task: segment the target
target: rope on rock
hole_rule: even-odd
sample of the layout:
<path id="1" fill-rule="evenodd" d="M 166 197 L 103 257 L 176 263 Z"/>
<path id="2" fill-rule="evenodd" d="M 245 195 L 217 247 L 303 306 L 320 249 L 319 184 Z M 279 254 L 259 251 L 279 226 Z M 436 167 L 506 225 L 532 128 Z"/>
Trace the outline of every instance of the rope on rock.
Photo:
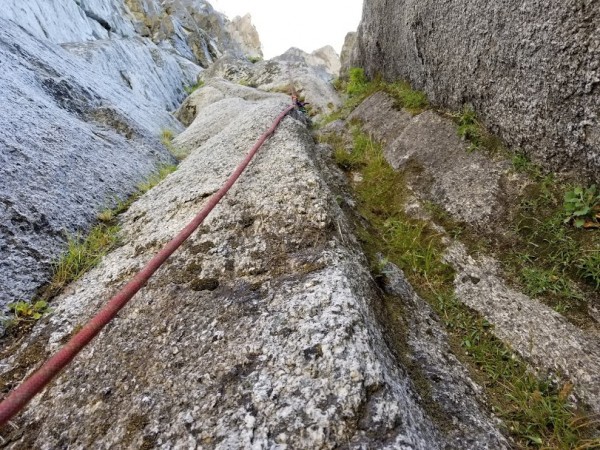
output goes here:
<path id="1" fill-rule="evenodd" d="M 0 404 L 0 426 L 4 426 L 13 417 L 36 395 L 44 389 L 56 375 L 72 361 L 76 356 L 118 313 L 147 282 L 150 278 L 161 266 L 189 237 L 199 226 L 234 184 L 246 168 L 266 140 L 273 134 L 280 123 L 289 112 L 294 109 L 295 105 L 290 105 L 275 120 L 272 125 L 259 139 L 244 159 L 230 176 L 222 187 L 212 196 L 204 207 L 184 229 L 176 236 L 139 271 L 135 277 L 114 296 L 108 302 L 98 314 L 94 317 L 57 352 L 26 380 L 8 395 Z"/>

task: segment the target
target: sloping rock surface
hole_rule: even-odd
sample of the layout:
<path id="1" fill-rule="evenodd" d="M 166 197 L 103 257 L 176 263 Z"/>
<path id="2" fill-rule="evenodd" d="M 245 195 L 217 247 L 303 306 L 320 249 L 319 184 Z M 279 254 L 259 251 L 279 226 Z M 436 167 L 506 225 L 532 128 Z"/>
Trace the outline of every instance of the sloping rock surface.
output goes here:
<path id="1" fill-rule="evenodd" d="M 160 164 L 175 161 L 157 139 L 163 129 L 180 130 L 182 126 L 167 112 L 177 108 L 185 97 L 184 86 L 195 85 L 201 69 L 196 63 L 207 66 L 226 49 L 237 54 L 242 50 L 226 29 L 227 19 L 202 0 L 181 0 L 161 2 L 157 0 L 87 0 L 27 1 L 6 0 L 0 10 L 0 57 L 3 72 L 0 81 L 3 94 L 0 104 L 4 111 L 12 111 L 0 117 L 0 175 L 3 182 L 0 188 L 0 310 L 5 312 L 7 303 L 19 300 L 30 300 L 38 288 L 48 280 L 52 263 L 66 246 L 66 236 L 87 231 L 99 209 L 114 205 L 117 199 L 124 199 Z"/>
<path id="2" fill-rule="evenodd" d="M 513 147 L 520 148 L 537 161 L 556 171 L 572 169 L 597 179 L 600 174 L 600 122 L 597 106 L 600 102 L 600 8 L 597 1 L 589 0 L 573 2 L 535 0 L 524 3 L 517 0 L 498 2 L 462 0 L 453 2 L 432 0 L 366 1 L 358 33 L 357 52 L 352 64 L 365 68 L 370 76 L 380 73 L 388 80 L 405 79 L 426 92 L 433 103 L 459 110 L 465 103 L 473 105 L 483 121 Z"/>
<path id="3" fill-rule="evenodd" d="M 82 0 L 76 2 L 72 0 L 34 1 L 5 0 L 0 16 L 18 24 L 38 38 L 61 44 L 67 43 L 140 36 L 149 38 L 162 48 L 170 50 L 204 67 L 208 66 L 225 51 L 232 51 L 242 54 L 247 43 L 245 34 L 232 36 L 229 30 L 237 29 L 224 15 L 218 12 L 205 0 Z M 252 39 L 260 44 L 258 37 L 253 35 Z"/>
<path id="4" fill-rule="evenodd" d="M 355 59 L 353 55 L 356 50 L 357 32 L 349 32 L 346 36 L 340 56 L 340 62 L 341 66 L 339 75 L 342 77 L 347 77 L 348 72 L 351 67 L 351 65 Z"/>
<path id="5" fill-rule="evenodd" d="M 449 432 L 427 414 L 409 376 L 387 348 L 372 308 L 379 295 L 371 280 L 366 261 L 327 181 L 344 177 L 328 168 L 323 146 L 316 146 L 303 116 L 295 114 L 286 118 L 233 189 L 177 254 L 156 275 L 126 309 L 24 413 L 8 438 L 7 448 L 257 448 L 337 448 L 443 449 L 459 441 L 463 448 L 505 448 L 509 447 L 486 414 L 459 413 L 460 405 L 478 408 L 469 397 L 477 391 L 461 374 L 455 378 L 457 397 L 447 396 L 456 409 L 447 420 L 470 420 Z M 1 364 L 6 370 L 18 363 L 34 340 L 46 351 L 52 351 L 190 219 L 222 183 L 258 137 L 289 102 L 277 95 L 251 101 L 221 89 L 224 99 L 202 107 L 199 116 L 187 132 L 189 146 L 197 146 L 175 172 L 135 203 L 123 218 L 123 245 L 104 258 L 101 265 L 84 276 L 56 300 L 55 312 L 46 323 L 40 323 L 18 353 Z M 445 359 L 443 347 L 438 357 L 432 347 L 420 360 Z M 417 302 L 411 289 L 399 287 L 397 293 Z M 221 110 L 228 113 L 210 122 Z M 428 318 L 422 317 L 420 321 L 426 330 Z M 438 332 L 432 342 L 445 339 Z M 229 92 L 235 93 L 239 87 L 231 84 Z"/>
<path id="6" fill-rule="evenodd" d="M 11 22 L 0 19 L 0 56 L 3 72 L 0 82 L 2 109 L 11 112 L 0 117 L 0 177 L 2 181 L 0 188 L 0 307 L 11 301 L 29 298 L 47 278 L 52 261 L 65 246 L 66 234 L 86 229 L 100 208 L 114 204 L 116 198 L 124 198 L 160 163 L 173 162 L 172 158 L 157 139 L 161 129 L 181 127 L 166 111 L 182 93 L 182 80 L 192 81 L 199 70 L 190 67 L 183 70 L 175 57 L 162 52 L 152 44 L 133 39 L 116 41 L 109 45 L 102 41 L 72 50 L 89 59 L 90 63 L 56 45 L 35 39 Z M 130 77 L 127 87 L 125 70 L 147 74 L 146 79 Z M 123 71 L 109 62 L 116 56 L 123 59 Z M 154 64 L 154 57 L 161 59 L 162 65 Z"/>
<path id="7" fill-rule="evenodd" d="M 468 145 L 458 137 L 456 127 L 452 121 L 429 110 L 415 117 L 408 112 L 396 107 L 394 99 L 384 92 L 377 92 L 368 98 L 351 113 L 348 120 L 358 119 L 362 122 L 364 130 L 383 143 L 385 157 L 394 169 L 404 169 L 413 165 L 426 172 L 421 176 L 416 176 L 413 182 L 415 189 L 421 197 L 436 202 L 456 219 L 484 228 L 493 226 L 494 219 L 504 213 L 503 198 L 506 194 L 503 180 L 507 175 L 509 165 L 505 162 L 495 161 L 478 152 L 467 152 Z"/>

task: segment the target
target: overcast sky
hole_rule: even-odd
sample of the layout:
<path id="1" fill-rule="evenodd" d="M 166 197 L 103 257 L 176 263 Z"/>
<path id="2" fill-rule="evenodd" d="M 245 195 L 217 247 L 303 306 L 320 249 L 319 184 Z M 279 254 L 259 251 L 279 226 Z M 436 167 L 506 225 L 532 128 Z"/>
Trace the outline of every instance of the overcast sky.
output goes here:
<path id="1" fill-rule="evenodd" d="M 356 31 L 362 14 L 362 0 L 296 0 L 292 1 L 282 0 L 209 0 L 215 9 L 224 13 L 231 19 L 237 15 L 241 16 L 247 13 L 252 14 L 252 21 L 259 33 L 263 47 L 264 57 L 268 59 L 283 53 L 292 46 L 300 48 L 310 53 L 315 50 L 326 45 L 332 45 L 339 55 L 346 33 L 350 31 Z"/>

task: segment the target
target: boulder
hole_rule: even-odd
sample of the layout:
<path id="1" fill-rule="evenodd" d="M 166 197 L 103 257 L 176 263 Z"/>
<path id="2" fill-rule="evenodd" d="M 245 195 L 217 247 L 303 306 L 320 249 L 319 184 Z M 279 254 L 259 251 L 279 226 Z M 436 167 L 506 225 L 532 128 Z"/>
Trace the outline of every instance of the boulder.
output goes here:
<path id="1" fill-rule="evenodd" d="M 600 121 L 597 108 L 600 101 L 600 10 L 594 2 L 582 1 L 573 3 L 557 1 L 546 2 L 535 0 L 524 4 L 517 0 L 511 0 L 503 3 L 465 0 L 453 2 L 440 2 L 436 0 L 404 0 L 398 1 L 374 0 L 366 2 L 357 38 L 357 49 L 352 65 L 363 66 L 370 77 L 380 73 L 386 80 L 404 79 L 411 82 L 414 88 L 424 90 L 433 104 L 460 111 L 464 104 L 472 105 L 482 121 L 512 147 L 519 148 L 532 159 L 555 171 L 573 171 L 576 176 L 597 179 L 600 175 Z"/>

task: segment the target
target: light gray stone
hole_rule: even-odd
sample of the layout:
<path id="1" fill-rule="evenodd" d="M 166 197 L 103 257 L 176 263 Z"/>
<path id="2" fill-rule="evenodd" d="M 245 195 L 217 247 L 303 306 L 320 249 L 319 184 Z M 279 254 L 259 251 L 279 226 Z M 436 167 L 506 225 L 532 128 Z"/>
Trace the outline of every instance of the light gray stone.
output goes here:
<path id="1" fill-rule="evenodd" d="M 600 102 L 600 7 L 596 0 L 583 0 L 575 2 L 533 0 L 524 3 L 516 0 L 504 2 L 471 1 L 371 0 L 365 3 L 357 40 L 357 52 L 352 64 L 364 67 L 369 75 L 382 74 L 386 80 L 407 79 L 416 88 L 426 92 L 433 104 L 460 110 L 465 103 L 473 105 L 481 120 L 513 147 L 520 148 L 535 160 L 556 171 L 576 170 L 577 174 L 597 178 L 600 174 L 600 124 L 597 106 Z"/>
<path id="2" fill-rule="evenodd" d="M 600 340 L 597 335 L 579 328 L 570 323 L 560 314 L 547 306 L 524 295 L 509 287 L 502 278 L 498 264 L 493 258 L 482 257 L 477 260 L 467 254 L 465 247 L 461 244 L 456 243 L 447 250 L 445 258 L 456 269 L 455 284 L 455 291 L 458 298 L 469 307 L 477 311 L 494 326 L 494 334 L 510 345 L 513 350 L 532 363 L 534 367 L 543 373 L 547 371 L 566 375 L 573 383 L 576 395 L 582 400 L 596 413 L 600 413 L 600 379 L 597 372 L 600 367 Z"/>
<path id="3" fill-rule="evenodd" d="M 407 372 L 388 349 L 371 307 L 378 294 L 372 283 L 366 260 L 326 180 L 333 170 L 322 173 L 327 155 L 315 143 L 304 122 L 290 115 L 284 121 L 220 205 L 119 316 L 22 415 L 9 438 L 8 448 L 89 448 L 130 447 L 235 449 L 240 448 L 335 448 L 444 449 L 457 438 L 454 432 L 448 436 L 426 412 Z M 258 100 L 230 97 L 206 106 L 191 127 L 190 134 L 207 133 L 177 171 L 142 197 L 123 216 L 122 246 L 107 255 L 100 265 L 71 286 L 55 302 L 55 311 L 46 324 L 40 323 L 24 342 L 21 352 L 34 340 L 53 352 L 70 332 L 93 314 L 103 302 L 194 216 L 288 103 L 277 95 Z M 495 427 L 478 429 L 479 442 L 464 441 L 462 448 L 505 448 Z M 20 360 L 19 352 L 0 363 L 4 373 Z M 226 104 L 239 106 L 226 112 Z"/>
<path id="4" fill-rule="evenodd" d="M 385 158 L 394 169 L 412 169 L 416 165 L 417 169 L 409 181 L 413 186 L 413 190 L 420 198 L 433 201 L 457 219 L 477 227 L 489 229 L 505 209 L 505 191 L 503 180 L 508 174 L 510 166 L 506 161 L 496 161 L 479 152 L 467 152 L 468 144 L 459 138 L 456 126 L 452 121 L 432 111 L 426 111 L 414 117 L 406 111 L 395 107 L 393 98 L 382 92 L 378 92 L 367 99 L 350 114 L 348 120 L 358 119 L 362 122 L 364 130 L 383 143 Z"/>
<path id="5" fill-rule="evenodd" d="M 282 92 L 288 95 L 292 94 L 292 84 L 299 95 L 304 97 L 314 111 L 316 120 L 340 107 L 342 103 L 337 93 L 331 84 L 334 75 L 329 73 L 325 61 L 320 58 L 314 57 L 298 49 L 291 49 L 285 54 L 267 61 L 261 61 L 253 64 L 232 54 L 227 54 L 218 60 L 207 70 L 201 74 L 201 79 L 207 81 L 213 78 L 222 78 L 266 91 L 275 92 Z"/>
<path id="6" fill-rule="evenodd" d="M 394 300 L 385 300 L 398 302 L 402 305 L 404 317 L 386 319 L 390 321 L 400 321 L 399 327 L 408 329 L 407 343 L 411 350 L 411 358 L 418 367 L 426 368 L 419 374 L 428 381 L 430 397 L 439 413 L 455 425 L 447 432 L 450 448 L 486 448 L 491 449 L 510 448 L 509 444 L 498 430 L 499 420 L 490 416 L 480 403 L 483 399 L 482 388 L 471 380 L 467 371 L 452 352 L 448 340 L 448 336 L 439 318 L 426 301 L 419 297 L 407 280 L 401 269 L 379 256 L 384 289 Z"/>
<path id="7" fill-rule="evenodd" d="M 252 22 L 251 14 L 247 14 L 242 17 L 237 16 L 227 25 L 228 30 L 232 37 L 240 46 L 243 53 L 247 56 L 253 58 L 263 59 L 262 46 L 258 32 Z"/>
<path id="8" fill-rule="evenodd" d="M 353 59 L 353 55 L 356 51 L 357 32 L 349 32 L 346 36 L 340 56 L 340 69 L 339 76 L 343 78 L 347 78 L 349 70 L 351 67 Z"/>

